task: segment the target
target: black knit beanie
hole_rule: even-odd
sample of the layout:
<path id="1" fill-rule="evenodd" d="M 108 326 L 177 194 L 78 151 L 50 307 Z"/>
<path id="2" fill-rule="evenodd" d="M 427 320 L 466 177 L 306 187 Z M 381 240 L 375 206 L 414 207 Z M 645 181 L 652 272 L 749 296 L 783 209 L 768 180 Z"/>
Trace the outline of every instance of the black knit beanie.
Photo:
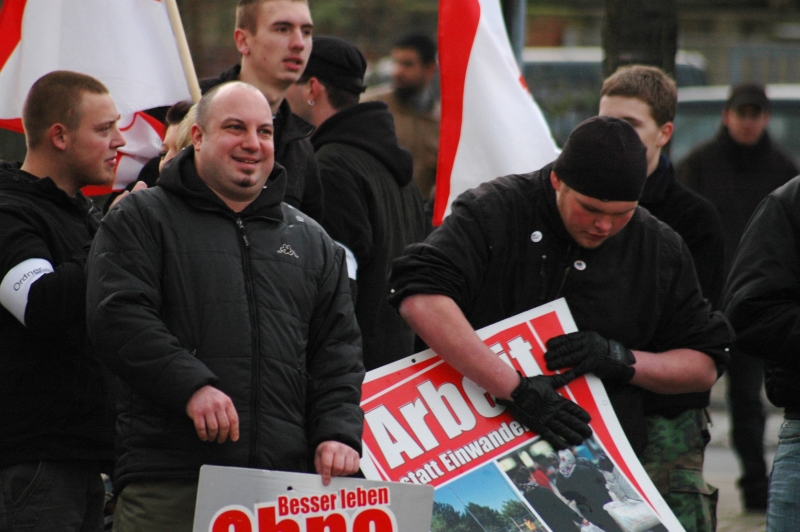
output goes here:
<path id="1" fill-rule="evenodd" d="M 633 127 L 623 120 L 613 117 L 598 116 L 588 119 L 577 126 L 571 133 L 554 165 L 553 170 L 558 178 L 574 190 L 587 196 L 605 201 L 638 201 L 642 192 L 647 174 L 646 149 Z"/>

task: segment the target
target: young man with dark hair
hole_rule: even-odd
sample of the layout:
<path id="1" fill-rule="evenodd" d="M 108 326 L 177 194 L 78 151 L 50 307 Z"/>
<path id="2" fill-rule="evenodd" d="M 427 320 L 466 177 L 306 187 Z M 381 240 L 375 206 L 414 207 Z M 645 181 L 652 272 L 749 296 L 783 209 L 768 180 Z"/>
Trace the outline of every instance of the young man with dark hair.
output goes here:
<path id="1" fill-rule="evenodd" d="M 117 127 L 118 113 L 107 88 L 95 78 L 73 72 L 55 71 L 43 76 L 31 87 L 22 112 L 28 151 L 22 166 L 5 164 L 0 169 L 0 366 L 0 483 L 0 527 L 4 530 L 74 530 L 100 532 L 103 528 L 104 486 L 100 472 L 109 472 L 113 453 L 114 407 L 100 363 L 86 349 L 85 314 L 86 280 L 84 270 L 90 244 L 100 223 L 100 213 L 79 189 L 86 185 L 106 185 L 113 181 L 117 150 L 126 143 Z"/>
<path id="2" fill-rule="evenodd" d="M 315 219 L 320 220 L 323 214 L 323 199 L 318 167 L 309 138 L 313 131 L 313 126 L 294 114 L 285 97 L 286 90 L 301 77 L 311 52 L 313 25 L 307 0 L 240 0 L 237 7 L 234 39 L 242 60 L 217 77 L 201 80 L 200 85 L 203 93 L 225 81 L 239 80 L 251 84 L 260 90 L 268 100 L 274 118 L 276 162 L 286 168 L 288 177 L 285 201 Z"/>
<path id="3" fill-rule="evenodd" d="M 358 48 L 336 37 L 315 37 L 311 57 L 302 78 L 287 94 L 294 108 L 318 128 L 311 139 L 319 162 L 324 192 L 327 204 L 322 224 L 331 236 L 347 250 L 351 275 L 356 284 L 356 314 L 362 333 L 365 368 L 370 370 L 414 354 L 414 333 L 386 301 L 391 263 L 407 245 L 421 241 L 426 234 L 422 198 L 413 180 L 411 154 L 399 146 L 391 114 L 383 102 L 358 103 L 359 95 L 363 92 L 366 63 Z"/>
<path id="4" fill-rule="evenodd" d="M 412 153 L 414 167 L 414 178 L 425 200 L 432 199 L 435 184 L 438 153 L 440 106 L 431 89 L 431 84 L 436 71 L 436 44 L 431 38 L 422 33 L 415 32 L 403 36 L 396 41 L 392 51 L 393 68 L 392 75 L 393 88 L 389 91 L 369 95 L 366 99 L 384 101 L 393 115 L 400 145 Z"/>
<path id="5" fill-rule="evenodd" d="M 693 149 L 677 167 L 677 177 L 716 206 L 722 220 L 724 243 L 724 276 L 730 271 L 734 256 L 748 221 L 761 201 L 771 192 L 784 184 L 799 173 L 795 163 L 774 144 L 766 129 L 770 119 L 770 103 L 763 86 L 753 83 L 743 83 L 732 88 L 723 113 L 721 127 L 715 136 Z M 763 442 L 766 418 L 761 399 L 764 377 L 762 361 L 734 346 L 728 371 L 728 401 L 730 406 L 732 443 L 741 461 L 743 473 L 738 482 L 745 510 L 763 513 L 767 508 L 768 477 Z"/>
<path id="6" fill-rule="evenodd" d="M 647 178 L 639 204 L 681 236 L 691 253 L 703 296 L 719 306 L 723 279 L 723 244 L 722 229 L 716 209 L 710 202 L 676 181 L 672 164 L 662 151 L 672 136 L 677 99 L 677 90 L 674 82 L 661 70 L 653 66 L 635 65 L 622 67 L 603 82 L 599 110 L 599 115 L 616 117 L 626 121 L 635 129 L 647 149 Z M 696 530 L 713 528 L 717 491 L 704 482 L 702 474 L 705 448 L 709 438 L 705 408 L 709 405 L 710 394 L 710 390 L 691 394 L 665 395 L 646 392 L 645 410 L 649 427 L 650 444 L 641 461 L 662 495 L 686 528 Z M 672 478 L 679 474 L 687 480 L 679 486 Z"/>

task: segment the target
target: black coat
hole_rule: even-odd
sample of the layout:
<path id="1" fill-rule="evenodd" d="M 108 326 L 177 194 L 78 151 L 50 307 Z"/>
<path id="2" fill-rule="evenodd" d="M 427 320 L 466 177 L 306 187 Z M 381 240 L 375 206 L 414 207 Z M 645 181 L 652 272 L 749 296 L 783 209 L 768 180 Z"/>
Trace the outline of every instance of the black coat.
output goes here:
<path id="1" fill-rule="evenodd" d="M 720 306 L 725 273 L 724 260 L 724 242 L 722 226 L 716 209 L 710 202 L 675 179 L 673 167 L 667 158 L 662 155 L 657 168 L 647 179 L 639 204 L 679 234 L 686 244 L 691 254 L 703 296 L 710 300 L 715 309 Z M 648 392 L 648 402 L 662 414 L 672 418 L 688 408 L 706 408 L 710 401 L 710 391 L 667 396 Z"/>
<path id="2" fill-rule="evenodd" d="M 89 337 L 120 382 L 116 482 L 117 489 L 136 479 L 195 479 L 202 463 L 303 472 L 313 471 L 313 452 L 321 441 L 336 440 L 360 450 L 363 415 L 359 406 L 363 371 L 359 336 L 344 264 L 344 253 L 315 222 L 282 201 L 286 173 L 278 165 L 260 196 L 241 213 L 234 213 L 209 189 L 196 173 L 190 148 L 165 167 L 157 187 L 131 195 L 108 213 L 95 239 L 88 266 L 88 325 Z M 240 416 L 240 441 L 217 444 L 201 443 L 184 408 L 193 393 L 209 383 L 230 396 Z"/>
<path id="3" fill-rule="evenodd" d="M 317 221 L 323 218 L 323 195 L 319 171 L 312 146 L 309 139 L 314 130 L 313 126 L 292 112 L 288 102 L 284 98 L 274 119 L 274 130 L 275 161 L 285 168 L 288 174 L 284 201 L 300 210 Z M 207 78 L 200 81 L 201 90 L 203 94 L 221 83 L 238 80 L 242 65 L 236 64 L 215 78 Z"/>
<path id="4" fill-rule="evenodd" d="M 49 178 L 37 178 L 10 165 L 0 167 L 0 280 L 13 291 L 15 279 L 6 278 L 11 269 L 30 259 L 44 259 L 54 267 L 54 271 L 34 281 L 28 294 L 24 325 L 4 307 L 0 306 L 0 432 L 0 467 L 35 460 L 112 460 L 114 414 L 113 405 L 100 362 L 86 349 L 85 304 L 86 283 L 84 269 L 90 243 L 99 225 L 99 211 L 80 193 L 72 199 Z"/>
<path id="5" fill-rule="evenodd" d="M 383 102 L 367 102 L 342 110 L 324 122 L 311 138 L 319 163 L 326 204 L 322 225 L 332 238 L 352 251 L 358 264 L 356 314 L 362 334 L 365 368 L 370 370 L 413 354 L 414 333 L 387 301 L 389 276 L 392 260 L 401 254 L 407 245 L 421 241 L 425 235 L 423 201 L 412 175 L 411 154 L 398 145 L 391 114 Z"/>
<path id="6" fill-rule="evenodd" d="M 676 348 L 693 348 L 714 358 L 720 374 L 729 358 L 725 350 L 733 339 L 728 323 L 702 297 L 689 250 L 677 234 L 642 208 L 637 209 L 628 225 L 593 251 L 579 247 L 569 235 L 558 212 L 549 176 L 552 164 L 530 174 L 501 177 L 462 194 L 454 203 L 451 216 L 421 244 L 413 245 L 393 265 L 391 302 L 397 306 L 407 296 L 422 293 L 448 295 L 458 304 L 475 330 L 564 296 L 579 330 L 592 330 L 627 347 L 657 353 Z M 646 441 L 646 428 L 643 417 L 650 405 L 642 401 L 642 389 L 628 385 L 605 383 L 615 410 L 635 450 L 642 451 Z"/>
<path id="7" fill-rule="evenodd" d="M 750 216 L 764 197 L 799 173 L 794 163 L 775 146 L 766 132 L 754 147 L 743 146 L 735 142 L 723 125 L 715 137 L 695 148 L 677 166 L 677 178 L 713 203 L 718 210 L 723 227 L 725 262 L 725 275 L 729 271 L 735 252 Z"/>
<path id="8" fill-rule="evenodd" d="M 778 406 L 786 407 L 787 412 L 800 413 L 800 396 L 797 392 L 797 384 L 800 380 L 800 268 L 800 177 L 796 177 L 766 197 L 756 210 L 745 231 L 731 269 L 725 290 L 725 311 L 737 333 L 737 346 L 750 355 L 765 359 L 765 385 L 769 399 Z"/>

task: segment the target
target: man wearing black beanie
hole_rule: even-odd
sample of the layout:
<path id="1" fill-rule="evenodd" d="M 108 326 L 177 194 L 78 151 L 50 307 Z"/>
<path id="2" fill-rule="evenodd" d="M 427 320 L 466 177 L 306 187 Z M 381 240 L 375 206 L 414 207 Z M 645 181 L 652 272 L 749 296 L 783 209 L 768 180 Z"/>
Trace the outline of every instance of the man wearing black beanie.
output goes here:
<path id="1" fill-rule="evenodd" d="M 590 372 L 602 379 L 622 426 L 635 452 L 640 456 L 649 443 L 643 400 L 644 390 L 667 394 L 709 390 L 727 359 L 726 349 L 733 339 L 728 322 L 703 299 L 688 249 L 675 232 L 638 206 L 647 171 L 646 150 L 635 130 L 622 119 L 596 116 L 575 127 L 557 161 L 529 174 L 503 176 L 464 193 L 453 203 L 451 216 L 422 243 L 411 246 L 393 264 L 390 301 L 418 334 L 443 359 L 509 407 L 515 416 L 557 448 L 579 443 L 591 434 L 585 411 L 553 391 L 577 376 Z M 570 369 L 559 375 L 522 378 L 483 343 L 473 331 L 562 297 L 567 301 L 579 331 L 548 340 L 545 358 L 549 370 Z"/>

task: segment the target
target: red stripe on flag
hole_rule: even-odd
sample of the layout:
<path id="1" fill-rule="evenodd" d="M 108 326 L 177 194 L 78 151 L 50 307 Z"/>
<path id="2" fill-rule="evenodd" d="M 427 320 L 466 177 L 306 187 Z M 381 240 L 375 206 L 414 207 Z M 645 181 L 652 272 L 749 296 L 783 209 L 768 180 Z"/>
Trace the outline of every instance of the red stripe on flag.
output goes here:
<path id="1" fill-rule="evenodd" d="M 0 119 L 0 128 L 6 129 L 20 133 L 24 133 L 23 125 L 21 119 L 18 118 L 14 119 Z"/>
<path id="2" fill-rule="evenodd" d="M 4 67 L 9 58 L 20 42 L 21 38 L 23 16 L 26 4 L 26 0 L 4 0 L 2 9 L 0 9 L 0 70 Z"/>
<path id="3" fill-rule="evenodd" d="M 437 226 L 441 224 L 447 207 L 450 190 L 450 179 L 459 143 L 462 124 L 464 91 L 467 68 L 479 22 L 481 10 L 479 0 L 440 0 L 438 33 L 441 92 L 441 121 L 433 225 Z"/>

